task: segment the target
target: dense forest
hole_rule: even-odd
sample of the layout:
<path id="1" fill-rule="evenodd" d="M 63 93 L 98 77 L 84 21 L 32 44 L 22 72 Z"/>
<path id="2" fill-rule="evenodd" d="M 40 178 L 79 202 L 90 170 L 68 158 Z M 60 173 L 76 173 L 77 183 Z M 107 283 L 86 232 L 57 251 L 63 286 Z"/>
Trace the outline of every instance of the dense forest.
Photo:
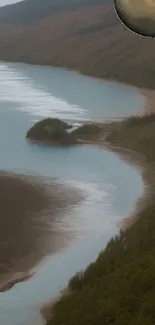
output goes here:
<path id="1" fill-rule="evenodd" d="M 25 62 L 35 64 L 40 64 L 64 67 L 80 71 L 82 73 L 98 77 L 117 80 L 136 85 L 143 88 L 155 88 L 155 61 L 154 59 L 155 47 L 154 39 L 141 37 L 128 31 L 118 18 L 111 0 L 79 0 L 66 0 L 52 1 L 48 0 L 44 1 L 40 0 L 24 0 L 23 2 L 0 8 L 0 60 L 4 60 Z"/>
<path id="2" fill-rule="evenodd" d="M 120 126 L 109 134 L 108 140 L 112 145 L 135 150 L 144 156 L 147 167 L 145 178 L 150 184 L 150 191 L 147 199 L 145 203 L 138 213 L 138 221 L 125 231 L 121 230 L 120 235 L 110 241 L 105 250 L 101 252 L 96 262 L 92 263 L 84 272 L 80 272 L 71 279 L 69 283 L 70 295 L 64 296 L 55 306 L 52 312 L 53 318 L 47 325 L 113 325 L 151 325 L 155 324 L 155 258 L 155 163 L 155 147 L 154 143 L 155 133 L 155 115 L 138 118 L 131 118 L 122 122 Z"/>

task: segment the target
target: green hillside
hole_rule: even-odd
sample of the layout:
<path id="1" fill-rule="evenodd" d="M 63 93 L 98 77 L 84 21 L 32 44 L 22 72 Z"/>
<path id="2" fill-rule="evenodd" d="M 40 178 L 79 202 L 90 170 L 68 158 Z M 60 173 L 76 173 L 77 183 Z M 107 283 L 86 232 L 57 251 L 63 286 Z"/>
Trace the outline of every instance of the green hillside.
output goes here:
<path id="1" fill-rule="evenodd" d="M 84 273 L 80 273 L 71 279 L 69 286 L 71 294 L 62 298 L 56 305 L 52 311 L 52 320 L 48 322 L 48 325 L 127 325 L 155 325 L 155 309 L 154 307 L 155 295 L 155 194 L 154 185 L 155 187 L 155 151 L 154 147 L 155 129 L 155 115 L 150 117 L 133 118 L 118 124 L 118 128 L 113 131 L 108 137 L 108 141 L 115 146 L 124 147 L 134 150 L 145 156 L 147 165 L 147 173 L 145 170 L 145 180 L 150 183 L 150 194 L 145 204 L 140 203 L 141 210 L 138 214 L 139 219 L 132 227 L 125 231 L 121 231 L 120 235 L 109 242 L 105 250 L 99 256 L 96 262 L 91 264 Z"/>

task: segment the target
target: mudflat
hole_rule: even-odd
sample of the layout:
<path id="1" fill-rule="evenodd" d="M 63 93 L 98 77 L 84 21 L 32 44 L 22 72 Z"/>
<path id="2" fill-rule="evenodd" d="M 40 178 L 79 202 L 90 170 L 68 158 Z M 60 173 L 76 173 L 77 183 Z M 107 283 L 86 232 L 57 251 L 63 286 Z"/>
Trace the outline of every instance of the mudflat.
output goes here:
<path id="1" fill-rule="evenodd" d="M 19 272 L 25 272 L 23 274 L 19 273 L 21 280 L 30 276 L 27 272 L 39 262 L 43 256 L 45 256 L 64 247 L 69 239 L 69 235 L 65 234 L 57 229 L 55 223 L 61 222 L 62 208 L 65 214 L 65 209 L 68 209 L 70 205 L 76 204 L 80 197 L 74 193 L 74 189 L 70 189 L 58 184 L 53 180 L 47 182 L 44 179 L 33 176 L 20 175 L 4 172 L 0 172 L 0 286 L 5 287 L 12 276 Z M 18 276 L 15 282 L 19 282 Z"/>

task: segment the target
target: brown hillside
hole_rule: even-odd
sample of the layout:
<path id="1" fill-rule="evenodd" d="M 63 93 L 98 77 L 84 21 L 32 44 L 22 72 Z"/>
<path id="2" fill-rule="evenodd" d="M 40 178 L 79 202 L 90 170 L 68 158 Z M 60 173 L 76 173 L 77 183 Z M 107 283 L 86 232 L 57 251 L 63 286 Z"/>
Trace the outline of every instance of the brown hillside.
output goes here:
<path id="1" fill-rule="evenodd" d="M 21 61 L 31 63 L 47 64 L 75 69 L 83 73 L 91 75 L 110 79 L 114 79 L 134 84 L 141 87 L 151 88 L 155 88 L 155 62 L 154 58 L 155 52 L 155 44 L 153 39 L 140 37 L 128 31 L 120 22 L 115 13 L 113 6 L 105 4 L 105 5 L 92 6 L 70 12 L 61 13 L 47 18 L 32 26 L 9 26 L 0 28 L 0 59 L 4 60 Z"/>

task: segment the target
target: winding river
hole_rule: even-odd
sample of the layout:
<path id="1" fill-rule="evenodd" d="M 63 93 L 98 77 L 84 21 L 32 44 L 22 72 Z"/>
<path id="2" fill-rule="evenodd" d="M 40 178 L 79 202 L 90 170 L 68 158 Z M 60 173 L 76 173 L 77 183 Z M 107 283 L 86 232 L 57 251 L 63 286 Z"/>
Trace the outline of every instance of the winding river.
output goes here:
<path id="1" fill-rule="evenodd" d="M 56 179 L 67 186 L 72 186 L 85 193 L 85 199 L 62 214 L 61 219 L 56 225 L 57 231 L 69 232 L 73 233 L 73 239 L 69 245 L 60 251 L 43 260 L 32 278 L 25 282 L 16 284 L 12 289 L 0 294 L 0 325 L 43 325 L 44 321 L 40 313 L 40 307 L 47 301 L 58 296 L 60 292 L 66 285 L 71 276 L 87 266 L 91 261 L 95 260 L 100 250 L 104 248 L 109 239 L 118 232 L 120 221 L 131 213 L 135 205 L 135 201 L 143 194 L 143 183 L 139 171 L 134 167 L 124 162 L 114 153 L 97 147 L 89 146 L 66 148 L 54 148 L 47 146 L 29 143 L 25 139 L 25 133 L 33 123 L 44 117 L 56 117 L 79 124 L 83 121 L 103 121 L 108 118 L 123 117 L 138 113 L 144 104 L 144 99 L 138 89 L 81 75 L 75 72 L 71 72 L 64 69 L 0 62 L 0 69 L 0 168 L 10 171 L 14 171 L 26 174 L 37 174 Z"/>

